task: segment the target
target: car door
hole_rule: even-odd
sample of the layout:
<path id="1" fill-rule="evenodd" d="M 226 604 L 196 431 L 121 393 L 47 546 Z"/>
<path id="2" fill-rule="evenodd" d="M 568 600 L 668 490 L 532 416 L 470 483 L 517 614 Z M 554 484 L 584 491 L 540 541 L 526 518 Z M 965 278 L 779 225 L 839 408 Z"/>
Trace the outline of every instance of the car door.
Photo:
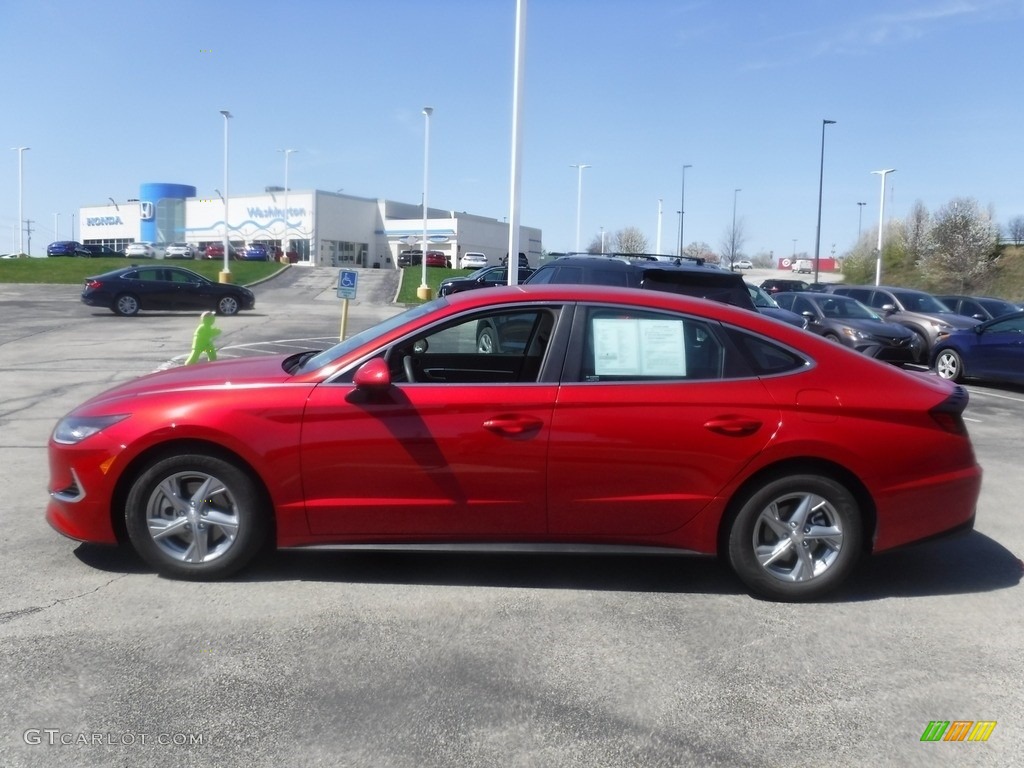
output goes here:
<path id="1" fill-rule="evenodd" d="M 547 344 L 560 312 L 558 308 L 535 307 L 487 313 L 500 327 L 504 313 L 521 320 L 525 312 L 533 314 L 535 323 L 529 343 L 509 351 L 478 352 L 476 334 L 482 319 L 481 312 L 403 340 L 382 351 L 393 375 L 393 386 L 375 396 L 366 396 L 344 380 L 316 387 L 309 399 L 303 422 L 301 446 L 302 469 L 309 525 L 314 534 L 356 537 L 518 539 L 543 536 L 546 530 L 546 460 L 557 382 L 540 381 L 541 370 L 558 351 Z"/>
<path id="2" fill-rule="evenodd" d="M 1024 316 L 1016 316 L 991 323 L 978 334 L 974 351 L 974 361 L 968 361 L 966 366 L 968 374 L 986 378 L 1004 381 L 1024 382 Z"/>
<path id="3" fill-rule="evenodd" d="M 578 363 L 569 357 L 551 428 L 548 498 L 550 536 L 639 538 L 661 535 L 677 529 L 700 512 L 770 440 L 780 420 L 780 412 L 756 376 L 735 376 L 734 353 L 721 328 L 697 318 L 673 314 L 592 306 L 579 313 L 573 328 L 573 348 L 578 352 Z"/>
<path id="4" fill-rule="evenodd" d="M 176 297 L 173 283 L 167 278 L 166 269 L 159 267 L 141 267 L 136 273 L 135 291 L 138 295 L 141 310 L 166 310 L 173 309 L 176 301 Z"/>

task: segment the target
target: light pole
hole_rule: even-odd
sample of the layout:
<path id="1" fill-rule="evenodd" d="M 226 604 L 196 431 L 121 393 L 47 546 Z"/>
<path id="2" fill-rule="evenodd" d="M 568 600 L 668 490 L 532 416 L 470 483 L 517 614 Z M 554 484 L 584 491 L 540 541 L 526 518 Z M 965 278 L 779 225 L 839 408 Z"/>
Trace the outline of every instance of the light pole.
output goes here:
<path id="1" fill-rule="evenodd" d="M 114 198 L 110 197 L 108 197 L 108 198 L 114 206 L 116 211 L 119 211 L 119 207 Z"/>
<path id="2" fill-rule="evenodd" d="M 858 225 L 858 243 L 861 237 L 862 227 L 862 223 L 863 207 L 868 203 L 864 202 L 858 202 L 857 204 L 859 208 Z"/>
<path id="3" fill-rule="evenodd" d="M 18 220 L 19 242 L 19 255 L 24 254 L 24 227 L 23 204 L 23 153 L 31 148 L 29 147 L 12 147 L 11 149 L 18 152 L 18 175 L 19 193 L 18 197 L 19 203 Z"/>
<path id="4" fill-rule="evenodd" d="M 685 177 L 686 169 L 693 167 L 691 164 L 683 164 L 682 169 L 681 200 L 681 207 L 679 213 L 679 234 L 678 241 L 677 256 L 681 257 L 685 243 L 683 234 L 684 230 L 685 198 Z"/>
<path id="5" fill-rule="evenodd" d="M 663 208 L 663 199 L 659 198 L 658 201 L 657 224 L 656 249 L 655 252 L 660 255 L 662 246 L 662 230 Z"/>
<path id="6" fill-rule="evenodd" d="M 836 121 L 832 120 L 823 119 L 822 124 L 821 147 L 821 152 L 819 178 L 819 194 L 817 218 L 816 241 L 815 239 L 814 280 L 816 284 L 819 280 L 819 264 L 820 242 L 821 215 L 822 207 L 823 175 L 824 153 L 825 127 L 830 124 L 835 124 Z"/>
<path id="7" fill-rule="evenodd" d="M 279 149 L 278 151 L 284 153 L 285 160 L 284 175 L 284 231 L 282 239 L 282 252 L 287 258 L 288 248 L 288 218 L 289 170 L 289 158 L 290 154 L 299 151 L 295 149 Z"/>
<path id="8" fill-rule="evenodd" d="M 423 229 L 421 255 L 421 263 L 422 275 L 421 284 L 417 290 L 417 295 L 420 300 L 427 300 L 430 296 L 430 289 L 427 282 L 427 253 L 428 231 L 428 200 L 427 195 L 428 187 L 429 153 L 430 119 L 434 108 L 426 105 L 421 112 L 425 117 L 424 150 L 423 193 L 422 197 L 423 211 Z"/>
<path id="9" fill-rule="evenodd" d="M 576 230 L 575 251 L 580 253 L 581 243 L 581 214 L 582 192 L 582 173 L 585 168 L 592 167 L 587 164 L 575 164 L 568 167 L 578 168 L 578 189 L 577 200 L 576 223 Z"/>
<path id="10" fill-rule="evenodd" d="M 59 240 L 59 212 L 54 212 L 54 240 Z"/>
<path id="11" fill-rule="evenodd" d="M 223 268 L 219 276 L 219 283 L 231 283 L 229 260 L 230 249 L 228 215 L 229 183 L 229 120 L 233 117 L 228 110 L 219 110 L 224 119 L 224 192 L 223 196 L 224 204 L 224 224 L 223 241 L 224 255 Z"/>
<path id="12" fill-rule="evenodd" d="M 738 193 L 743 190 L 738 188 L 734 190 L 734 199 L 732 221 L 731 243 L 730 270 L 732 269 L 736 259 L 736 219 L 737 201 Z"/>
<path id="13" fill-rule="evenodd" d="M 870 173 L 880 175 L 881 185 L 881 192 L 879 222 L 877 245 L 876 276 L 876 286 L 880 285 L 881 277 L 883 235 L 883 229 L 885 198 L 885 179 L 887 174 L 894 172 L 897 169 L 883 169 L 885 170 L 873 171 Z"/>

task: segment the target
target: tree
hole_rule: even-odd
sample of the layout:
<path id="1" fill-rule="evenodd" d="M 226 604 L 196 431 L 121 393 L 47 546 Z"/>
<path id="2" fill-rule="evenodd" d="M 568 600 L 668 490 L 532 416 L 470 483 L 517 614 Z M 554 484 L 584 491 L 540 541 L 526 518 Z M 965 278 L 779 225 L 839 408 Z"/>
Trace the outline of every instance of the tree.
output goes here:
<path id="1" fill-rule="evenodd" d="M 957 198 L 935 214 L 930 232 L 929 245 L 918 263 L 926 278 L 940 289 L 951 290 L 957 293 L 970 293 L 984 283 L 994 264 L 992 257 L 998 242 L 998 234 L 990 212 L 981 212 L 975 199 Z"/>
<path id="2" fill-rule="evenodd" d="M 718 255 L 714 252 L 708 244 L 702 241 L 695 241 L 683 248 L 683 255 L 691 258 L 702 259 L 707 263 L 718 263 L 719 259 Z"/>
<path id="3" fill-rule="evenodd" d="M 595 235 L 586 248 L 586 253 L 591 254 L 600 254 L 604 252 L 604 239 L 602 234 Z"/>
<path id="4" fill-rule="evenodd" d="M 646 237 L 638 227 L 627 227 L 616 232 L 614 236 L 615 250 L 619 253 L 629 254 L 648 253 L 648 242 Z"/>
<path id="5" fill-rule="evenodd" d="M 1020 246 L 1024 240 L 1024 216 L 1016 216 L 1010 220 L 1007 226 L 1007 234 L 1009 238 L 1016 246 Z"/>
<path id="6" fill-rule="evenodd" d="M 742 248 L 745 241 L 744 225 L 742 219 L 736 221 L 729 227 L 725 231 L 721 247 L 721 261 L 723 265 L 731 269 L 737 259 L 741 257 Z"/>

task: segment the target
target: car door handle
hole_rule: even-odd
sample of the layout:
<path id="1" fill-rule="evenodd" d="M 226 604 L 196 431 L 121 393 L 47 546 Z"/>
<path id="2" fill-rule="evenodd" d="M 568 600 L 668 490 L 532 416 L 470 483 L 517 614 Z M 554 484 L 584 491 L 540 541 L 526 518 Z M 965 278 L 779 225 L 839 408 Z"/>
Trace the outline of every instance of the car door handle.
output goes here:
<path id="1" fill-rule="evenodd" d="M 513 415 L 495 417 L 484 421 L 483 427 L 488 430 L 500 435 L 513 436 L 521 436 L 526 433 L 538 431 L 544 424 L 540 419 Z"/>
<path id="2" fill-rule="evenodd" d="M 705 422 L 704 427 L 710 431 L 730 437 L 740 437 L 752 435 L 758 431 L 762 425 L 761 421 L 755 419 L 732 416 L 723 416 Z"/>

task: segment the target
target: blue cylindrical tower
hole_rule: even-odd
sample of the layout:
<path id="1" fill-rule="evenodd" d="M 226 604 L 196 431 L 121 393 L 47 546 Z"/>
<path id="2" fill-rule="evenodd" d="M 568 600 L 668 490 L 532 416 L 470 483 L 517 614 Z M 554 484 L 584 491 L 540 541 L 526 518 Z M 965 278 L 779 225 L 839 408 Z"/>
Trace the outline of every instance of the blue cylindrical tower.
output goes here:
<path id="1" fill-rule="evenodd" d="M 196 187 L 188 185 L 171 183 L 145 183 L 140 185 L 140 240 L 157 243 L 181 242 L 185 240 L 185 199 L 196 196 Z"/>

